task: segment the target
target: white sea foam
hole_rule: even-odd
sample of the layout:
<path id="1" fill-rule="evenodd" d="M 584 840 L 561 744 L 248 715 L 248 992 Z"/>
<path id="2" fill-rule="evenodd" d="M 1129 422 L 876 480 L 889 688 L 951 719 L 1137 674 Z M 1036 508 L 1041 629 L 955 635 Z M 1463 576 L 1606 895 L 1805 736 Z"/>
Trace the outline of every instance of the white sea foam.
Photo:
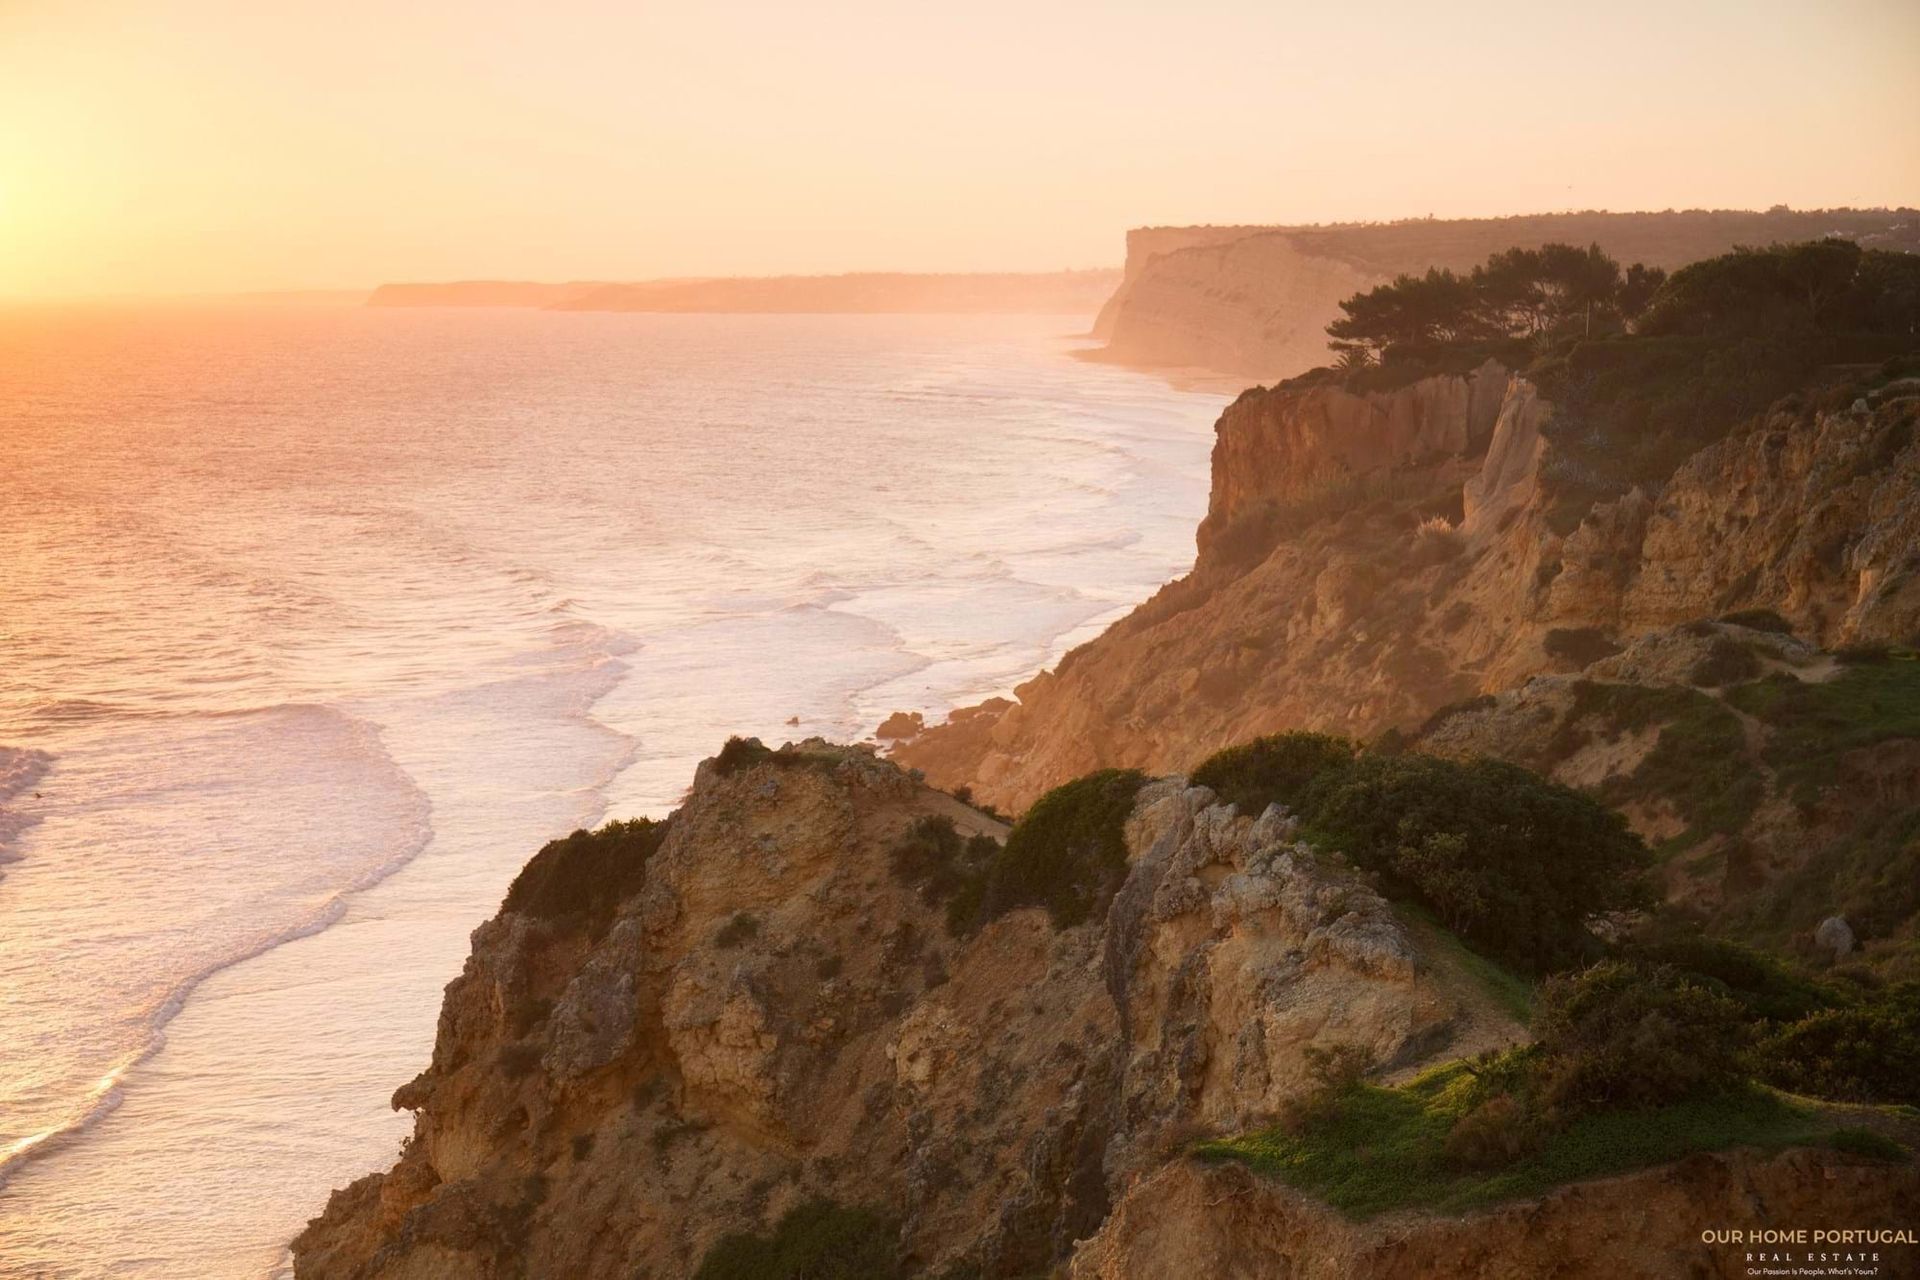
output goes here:
<path id="1" fill-rule="evenodd" d="M 0 1200 L 0 1276 L 263 1276 L 331 1188 L 387 1161 L 406 1124 L 385 1101 L 427 1059 L 441 990 L 519 866 L 543 841 L 611 814 L 664 813 L 727 734 L 861 736 L 897 707 L 933 712 L 1006 689 L 1189 563 L 1217 398 L 1178 394 L 1150 379 L 1064 358 L 1058 319 L 601 315 L 370 310 L 0 317 L 0 526 L 10 530 L 0 662 L 0 931 L 0 1154 L 12 1156 Z"/>

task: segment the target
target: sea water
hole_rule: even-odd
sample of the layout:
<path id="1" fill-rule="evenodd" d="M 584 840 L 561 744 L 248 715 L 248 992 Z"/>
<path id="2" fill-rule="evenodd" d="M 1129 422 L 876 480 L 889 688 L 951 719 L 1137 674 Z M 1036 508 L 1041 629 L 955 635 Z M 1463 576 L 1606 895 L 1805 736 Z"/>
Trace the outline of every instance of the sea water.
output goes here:
<path id="1" fill-rule="evenodd" d="M 209 308 L 0 311 L 0 1276 L 260 1277 L 284 1266 L 286 1242 L 338 1186 L 390 1162 L 411 1122 L 388 1099 L 428 1061 L 441 991 L 519 867 L 544 841 L 613 816 L 664 815 L 728 734 L 859 739 L 896 708 L 929 714 L 1008 690 L 1190 565 L 1219 398 L 1069 357 L 1078 317 L 671 316 L 444 310 Z"/>

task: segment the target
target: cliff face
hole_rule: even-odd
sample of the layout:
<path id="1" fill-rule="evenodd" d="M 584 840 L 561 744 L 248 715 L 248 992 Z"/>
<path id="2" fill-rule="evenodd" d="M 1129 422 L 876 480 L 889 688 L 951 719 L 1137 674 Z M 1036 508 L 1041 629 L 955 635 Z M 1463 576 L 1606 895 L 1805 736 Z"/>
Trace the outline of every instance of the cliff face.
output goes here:
<path id="1" fill-rule="evenodd" d="M 965 1264 L 987 1277 L 1043 1272 L 1103 1222 L 1113 1199 L 1189 1125 L 1250 1125 L 1304 1087 L 1306 1047 L 1358 1041 L 1395 1064 L 1520 1034 L 1480 1000 L 1452 957 L 1429 958 L 1372 890 L 1298 846 L 1277 810 L 1254 821 L 1171 779 L 1143 789 L 1128 824 L 1129 872 L 1104 918 L 1059 932 L 1037 908 L 1010 913 L 965 942 L 948 937 L 938 908 L 892 872 L 890 850 L 917 819 L 947 817 L 962 831 L 998 835 L 997 824 L 862 752 L 817 744 L 725 775 L 709 761 L 660 846 L 610 913 L 558 917 L 509 908 L 477 930 L 466 970 L 448 989 L 431 1066 L 394 1098 L 417 1113 L 416 1130 L 395 1167 L 339 1191 L 293 1247 L 300 1277 L 686 1276 L 723 1233 L 764 1228 L 797 1203 L 819 1195 L 896 1216 L 903 1252 L 918 1268 Z"/>
<path id="2" fill-rule="evenodd" d="M 1132 365 L 1202 368 L 1258 380 L 1290 376 L 1323 362 L 1326 348 L 1325 325 L 1339 316 L 1338 301 L 1388 278 L 1367 267 L 1302 250 L 1289 233 L 1265 232 L 1234 240 L 1165 252 L 1148 260 L 1105 310 L 1105 358 Z"/>
<path id="3" fill-rule="evenodd" d="M 1131 229 L 1126 234 L 1126 255 L 1121 281 L 1099 312 L 1092 329 L 1092 335 L 1104 339 L 1111 337 L 1113 321 L 1128 295 L 1129 287 L 1139 276 L 1153 257 L 1179 249 L 1233 241 L 1269 229 L 1257 226 L 1234 226 L 1152 227 Z"/>
<path id="4" fill-rule="evenodd" d="M 1188 769 L 1216 749 L 1266 732 L 1309 727 L 1368 738 L 1392 726 L 1411 730 L 1442 704 L 1511 687 L 1536 674 L 1571 671 L 1648 630 L 1741 610 L 1772 609 L 1819 647 L 1908 641 L 1920 631 L 1920 450 L 1911 391 L 1839 411 L 1776 414 L 1697 453 L 1654 496 L 1638 489 L 1592 507 L 1569 531 L 1543 480 L 1553 468 L 1553 447 L 1540 433 L 1551 411 L 1532 385 L 1490 365 L 1469 376 L 1430 379 L 1399 391 L 1358 396 L 1322 387 L 1246 392 L 1218 421 L 1212 499 L 1194 572 L 1018 690 L 1018 702 L 981 706 L 901 746 L 895 756 L 944 786 L 969 785 L 980 800 L 1017 812 L 1048 788 L 1098 767 L 1135 766 L 1158 772 Z"/>
<path id="5" fill-rule="evenodd" d="M 1418 1280 L 1438 1276 L 1470 1276 L 1490 1280 L 1531 1280 L 1540 1276 L 1734 1280 L 1754 1274 L 1746 1245 L 1702 1243 L 1705 1230 L 1909 1229 L 1920 1200 L 1920 1180 L 1911 1169 L 1804 1150 L 1770 1156 L 1750 1152 L 1695 1156 L 1659 1170 L 1565 1187 L 1542 1199 L 1459 1217 L 1396 1216 L 1365 1223 L 1350 1222 L 1295 1192 L 1231 1166 L 1210 1168 L 1190 1162 L 1172 1163 L 1129 1191 L 1099 1234 L 1076 1251 L 1070 1271 L 1073 1280 L 1179 1280 L 1202 1275 L 1227 1280 Z M 1862 1274 L 1898 1275 L 1920 1261 L 1920 1249 L 1909 1243 L 1821 1247 L 1829 1255 L 1850 1251 Z"/>
<path id="6" fill-rule="evenodd" d="M 1920 212 L 1906 209 L 1747 212 L 1587 213 L 1306 227 L 1222 227 L 1152 228 L 1130 233 L 1124 280 L 1102 311 L 1094 333 L 1108 342 L 1105 357 L 1134 365 L 1197 367 L 1258 381 L 1282 380 L 1325 362 L 1325 325 L 1340 316 L 1339 300 L 1405 272 L 1420 273 L 1432 266 L 1465 271 L 1498 251 L 1550 242 L 1597 243 L 1617 260 L 1671 268 L 1746 244 L 1760 245 L 1840 235 L 1881 248 L 1920 249 Z"/>

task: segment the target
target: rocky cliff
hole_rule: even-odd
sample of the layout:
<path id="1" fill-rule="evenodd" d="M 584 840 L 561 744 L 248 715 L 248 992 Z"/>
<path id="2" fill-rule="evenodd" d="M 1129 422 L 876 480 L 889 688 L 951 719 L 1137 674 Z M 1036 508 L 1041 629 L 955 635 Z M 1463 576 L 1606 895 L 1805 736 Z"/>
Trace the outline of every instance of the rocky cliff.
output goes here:
<path id="1" fill-rule="evenodd" d="M 1597 243 L 1620 262 L 1672 268 L 1746 244 L 1759 245 L 1841 235 L 1878 248 L 1920 249 L 1920 210 L 1790 210 L 1762 212 L 1700 210 L 1658 213 L 1588 213 L 1324 226 L 1148 228 L 1129 234 L 1124 277 L 1096 323 L 1095 335 L 1107 341 L 1103 357 L 1132 365 L 1203 368 L 1262 382 L 1293 376 L 1325 361 L 1325 325 L 1340 315 L 1339 300 L 1405 272 L 1420 273 L 1432 266 L 1464 271 L 1495 252 L 1550 242 Z"/>
<path id="2" fill-rule="evenodd" d="M 940 786 L 968 785 L 979 800 L 1017 812 L 1048 788 L 1100 766 L 1184 771 L 1216 749 L 1270 731 L 1311 727 L 1367 738 L 1390 728 L 1413 729 L 1443 704 L 1516 686 L 1533 675 L 1573 671 L 1650 630 L 1744 610 L 1772 610 L 1803 639 L 1823 648 L 1910 641 L 1920 630 L 1920 396 L 1909 382 L 1839 408 L 1782 407 L 1694 454 L 1657 493 L 1638 488 L 1587 506 L 1571 505 L 1554 482 L 1558 454 L 1545 434 L 1552 408 L 1528 381 L 1493 366 L 1362 395 L 1319 384 L 1246 392 L 1218 421 L 1212 495 L 1195 570 L 1004 700 L 956 716 L 896 749 Z"/>
<path id="3" fill-rule="evenodd" d="M 1298 844 L 1279 810 L 1249 818 L 1175 778 L 1143 787 L 1126 824 L 1127 873 L 1107 909 L 1084 925 L 1058 930 L 1038 908 L 1006 913 L 967 939 L 949 936 L 936 905 L 899 873 L 894 851 L 918 823 L 947 820 L 960 832 L 999 836 L 999 824 L 865 753 L 813 741 L 736 766 L 710 760 L 664 833 L 613 853 L 586 835 L 543 850 L 496 917 L 476 931 L 467 968 L 448 988 L 431 1065 L 394 1098 L 416 1114 L 416 1129 L 393 1168 L 340 1190 L 294 1245 L 297 1274 L 308 1279 L 687 1276 L 723 1234 L 762 1228 L 809 1198 L 872 1207 L 889 1218 L 912 1270 L 990 1276 L 1044 1273 L 1101 1226 L 1113 1201 L 1198 1126 L 1234 1129 L 1261 1121 L 1306 1086 L 1309 1048 L 1358 1043 L 1389 1065 L 1508 1041 L 1520 1034 L 1448 952 L 1431 953 L 1369 886 Z"/>

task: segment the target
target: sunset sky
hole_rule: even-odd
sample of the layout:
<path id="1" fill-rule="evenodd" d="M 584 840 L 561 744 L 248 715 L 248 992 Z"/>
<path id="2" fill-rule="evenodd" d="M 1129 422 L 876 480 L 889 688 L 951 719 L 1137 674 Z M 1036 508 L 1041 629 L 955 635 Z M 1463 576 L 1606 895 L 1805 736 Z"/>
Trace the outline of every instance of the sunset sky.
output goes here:
<path id="1" fill-rule="evenodd" d="M 1920 204 L 1920 4 L 1912 0 L 1601 0 L 1591 3 L 1291 3 L 1272 0 L 979 0 L 942 4 L 407 0 L 0 0 L 0 296 L 367 286 L 387 279 L 601 278 L 890 269 L 1047 269 L 1118 264 L 1125 227 L 1152 223 L 1305 221 L 1570 209 Z"/>

